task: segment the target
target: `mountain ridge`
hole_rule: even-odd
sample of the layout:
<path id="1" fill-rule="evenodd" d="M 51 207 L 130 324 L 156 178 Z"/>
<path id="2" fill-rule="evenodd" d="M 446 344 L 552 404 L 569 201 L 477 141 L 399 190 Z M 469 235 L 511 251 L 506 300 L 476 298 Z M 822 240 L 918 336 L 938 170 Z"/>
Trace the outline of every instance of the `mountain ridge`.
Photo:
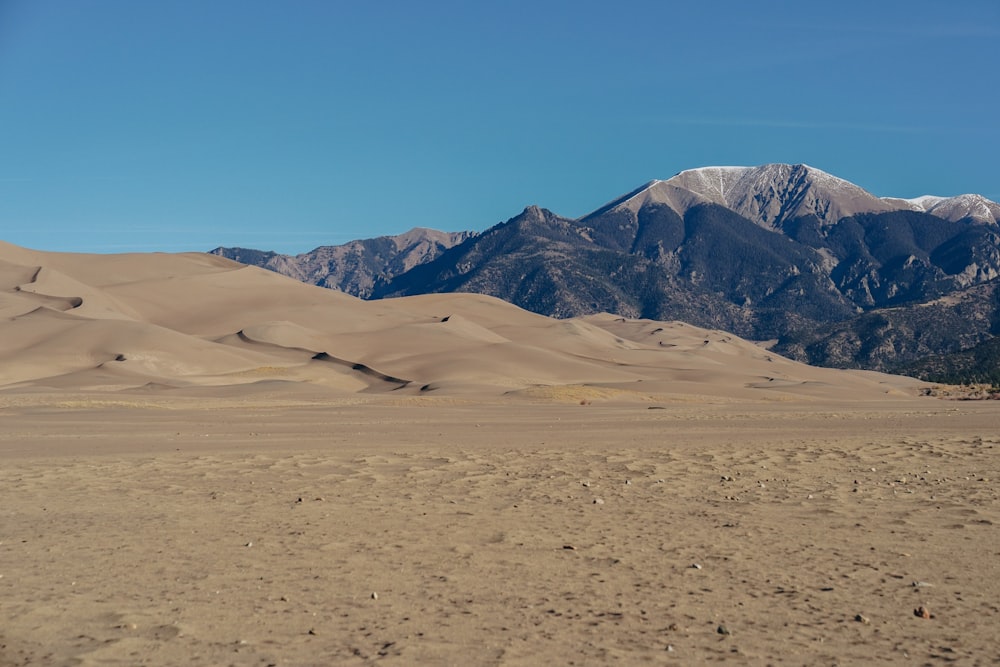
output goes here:
<path id="1" fill-rule="evenodd" d="M 975 290 L 1000 278 L 1000 228 L 991 212 L 1000 206 L 980 196 L 922 197 L 909 200 L 878 197 L 854 184 L 807 165 L 776 164 L 757 167 L 712 167 L 684 171 L 667 180 L 654 180 L 579 218 L 567 218 L 533 205 L 515 217 L 464 239 L 400 271 L 388 270 L 373 278 L 366 299 L 440 292 L 477 292 L 502 298 L 530 311 L 562 318 L 609 311 L 626 317 L 686 321 L 699 326 L 726 330 L 753 340 L 772 340 L 776 351 L 814 364 L 885 370 L 915 361 L 922 355 L 952 353 L 1000 334 L 1000 309 L 995 290 Z M 328 278 L 316 283 L 338 288 L 336 281 Z M 929 336 L 925 332 L 943 326 L 949 330 Z"/>
<path id="2" fill-rule="evenodd" d="M 369 297 L 377 280 L 387 275 L 397 275 L 438 256 L 441 252 L 474 236 L 474 232 L 444 232 L 427 228 L 415 227 L 399 235 L 356 240 L 338 246 L 320 246 L 308 252 L 292 256 L 273 252 L 234 247 L 217 247 L 208 253 L 252 265 L 259 266 L 304 282 L 334 289 L 363 298 Z"/>
<path id="3" fill-rule="evenodd" d="M 581 218 L 586 219 L 620 206 L 626 206 L 634 212 L 643 205 L 650 203 L 668 204 L 680 214 L 694 205 L 711 202 L 724 206 L 767 227 L 778 228 L 784 220 L 812 213 L 826 224 L 831 224 L 844 217 L 855 214 L 907 210 L 926 212 L 953 222 L 972 217 L 982 222 L 996 223 L 1000 218 L 1000 205 L 979 195 L 965 194 L 952 197 L 925 195 L 910 199 L 877 196 L 846 180 L 805 164 L 787 164 L 775 163 L 755 167 L 733 166 L 711 166 L 681 171 L 670 179 L 649 181 L 643 186 Z"/>

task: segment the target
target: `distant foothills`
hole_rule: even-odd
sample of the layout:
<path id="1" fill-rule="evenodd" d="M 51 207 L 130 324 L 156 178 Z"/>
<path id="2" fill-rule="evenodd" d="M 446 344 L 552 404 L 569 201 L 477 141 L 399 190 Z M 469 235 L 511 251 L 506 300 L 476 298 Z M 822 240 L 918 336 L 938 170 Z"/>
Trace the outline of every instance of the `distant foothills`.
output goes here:
<path id="1" fill-rule="evenodd" d="M 684 171 L 669 179 L 653 181 L 581 218 L 570 219 L 535 206 L 483 232 L 442 232 L 418 228 L 398 236 L 354 241 L 293 256 L 242 248 L 217 248 L 211 253 L 367 299 L 438 292 L 473 292 L 496 296 L 528 310 L 561 318 L 606 311 L 626 317 L 685 321 L 695 325 L 726 330 L 763 344 L 783 355 L 815 365 L 901 372 L 930 380 L 1000 384 L 1000 264 L 1000 205 L 974 193 L 955 197 L 879 198 L 854 184 L 807 165 L 770 164 L 757 167 L 711 167 Z"/>

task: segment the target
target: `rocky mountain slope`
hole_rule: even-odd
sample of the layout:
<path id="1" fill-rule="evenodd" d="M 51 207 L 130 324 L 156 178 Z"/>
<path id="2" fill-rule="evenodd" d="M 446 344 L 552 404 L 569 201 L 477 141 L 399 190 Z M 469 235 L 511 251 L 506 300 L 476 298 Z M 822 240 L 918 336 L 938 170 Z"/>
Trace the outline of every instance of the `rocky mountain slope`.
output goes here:
<path id="1" fill-rule="evenodd" d="M 394 276 L 435 258 L 444 251 L 474 236 L 474 232 L 445 232 L 415 227 L 404 234 L 352 241 L 338 246 L 323 246 L 306 253 L 293 256 L 251 249 L 219 247 L 209 252 L 247 264 L 262 267 L 307 283 L 337 289 L 349 294 L 365 298 L 369 297 L 376 280 Z"/>
<path id="2" fill-rule="evenodd" d="M 950 384 L 973 384 L 990 385 L 994 393 L 1000 386 L 1000 337 L 995 337 L 973 347 L 954 353 L 928 356 L 900 367 L 898 371 L 903 374 L 921 378 L 929 381 Z"/>
<path id="3" fill-rule="evenodd" d="M 629 317 L 686 321 L 699 326 L 724 329 L 750 339 L 768 342 L 776 351 L 814 364 L 891 370 L 928 355 L 950 353 L 980 344 L 1000 332 L 1000 244 L 999 205 L 973 194 L 949 198 L 927 196 L 911 200 L 876 197 L 860 187 L 809 166 L 776 164 L 757 167 L 713 167 L 682 172 L 668 180 L 651 182 L 580 219 L 569 219 L 537 207 L 527 207 L 521 214 L 404 271 L 384 273 L 364 296 L 374 298 L 436 292 L 476 292 L 497 296 L 532 311 L 562 318 L 604 311 Z M 330 278 L 310 281 L 337 287 Z"/>

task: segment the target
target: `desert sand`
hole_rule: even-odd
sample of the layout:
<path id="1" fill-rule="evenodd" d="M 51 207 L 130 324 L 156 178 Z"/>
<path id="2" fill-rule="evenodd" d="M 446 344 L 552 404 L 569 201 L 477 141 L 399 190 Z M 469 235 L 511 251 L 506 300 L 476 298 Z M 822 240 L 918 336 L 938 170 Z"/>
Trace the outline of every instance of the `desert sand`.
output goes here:
<path id="1" fill-rule="evenodd" d="M 607 314 L 561 322 L 478 295 L 433 295 L 368 303 L 208 255 L 82 255 L 47 253 L 0 245 L 0 665 L 661 664 L 995 664 L 1000 662 L 1000 500 L 1000 403 L 936 399 L 912 378 L 805 367 L 729 334 L 679 323 L 626 320 Z"/>

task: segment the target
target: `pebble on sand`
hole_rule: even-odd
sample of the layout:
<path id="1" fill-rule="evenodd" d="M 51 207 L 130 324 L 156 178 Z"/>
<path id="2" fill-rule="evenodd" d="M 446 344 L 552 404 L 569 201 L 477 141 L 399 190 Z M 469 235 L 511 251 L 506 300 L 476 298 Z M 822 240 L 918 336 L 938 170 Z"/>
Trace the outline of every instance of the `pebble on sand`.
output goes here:
<path id="1" fill-rule="evenodd" d="M 928 608 L 924 606 L 920 606 L 913 611 L 914 615 L 919 618 L 930 619 L 934 617 L 930 612 Z"/>

